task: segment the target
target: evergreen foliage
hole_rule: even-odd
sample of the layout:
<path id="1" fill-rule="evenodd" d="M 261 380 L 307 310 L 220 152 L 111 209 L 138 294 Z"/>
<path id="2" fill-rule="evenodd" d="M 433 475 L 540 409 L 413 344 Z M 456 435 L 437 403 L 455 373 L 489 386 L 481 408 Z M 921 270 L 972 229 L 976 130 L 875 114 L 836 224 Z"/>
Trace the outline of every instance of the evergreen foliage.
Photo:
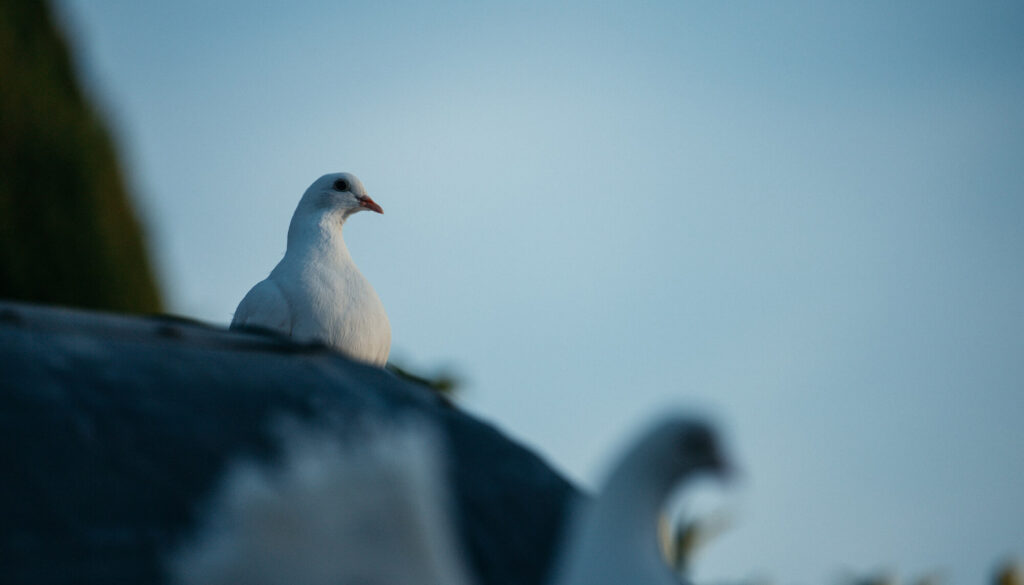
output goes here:
<path id="1" fill-rule="evenodd" d="M 56 25 L 48 2 L 0 0 L 0 235 L 0 297 L 48 303 L 133 312 L 158 312 L 161 302 L 142 233 L 132 209 L 111 136 L 80 87 L 65 40 Z"/>

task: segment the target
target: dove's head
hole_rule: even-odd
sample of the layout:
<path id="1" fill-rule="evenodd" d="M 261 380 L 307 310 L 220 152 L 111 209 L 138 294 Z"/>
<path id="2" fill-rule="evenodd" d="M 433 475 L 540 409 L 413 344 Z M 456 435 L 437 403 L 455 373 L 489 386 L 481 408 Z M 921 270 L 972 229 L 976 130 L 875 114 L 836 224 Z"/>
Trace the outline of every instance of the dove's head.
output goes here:
<path id="1" fill-rule="evenodd" d="M 700 419 L 672 417 L 655 426 L 638 442 L 620 463 L 617 471 L 613 474 L 612 481 L 623 481 L 634 488 L 637 483 L 650 485 L 666 490 L 677 482 L 691 475 L 708 474 L 725 477 L 731 473 L 730 465 L 721 448 L 715 432 L 710 425 Z"/>
<path id="2" fill-rule="evenodd" d="M 343 172 L 326 174 L 318 179 L 307 189 L 300 202 L 297 213 L 302 212 L 319 215 L 326 213 L 339 216 L 342 221 L 352 214 L 364 210 L 370 210 L 379 213 L 383 213 L 382 208 L 368 196 L 362 183 L 356 176 L 350 173 Z"/>
<path id="3" fill-rule="evenodd" d="M 360 180 L 351 173 L 331 173 L 318 178 L 303 194 L 290 223 L 288 233 L 289 247 L 303 241 L 316 241 L 323 237 L 340 234 L 340 228 L 347 218 L 356 212 L 368 209 L 383 214 L 382 208 L 368 196 Z"/>

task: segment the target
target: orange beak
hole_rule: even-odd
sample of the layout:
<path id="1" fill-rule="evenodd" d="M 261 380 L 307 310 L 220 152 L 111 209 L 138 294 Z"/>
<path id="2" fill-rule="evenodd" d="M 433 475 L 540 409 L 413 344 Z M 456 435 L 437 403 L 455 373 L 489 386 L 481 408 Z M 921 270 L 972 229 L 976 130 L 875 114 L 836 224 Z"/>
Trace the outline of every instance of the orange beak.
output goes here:
<path id="1" fill-rule="evenodd" d="M 357 196 L 356 198 L 359 202 L 360 206 L 376 212 L 382 214 L 383 212 L 382 208 L 368 196 Z"/>

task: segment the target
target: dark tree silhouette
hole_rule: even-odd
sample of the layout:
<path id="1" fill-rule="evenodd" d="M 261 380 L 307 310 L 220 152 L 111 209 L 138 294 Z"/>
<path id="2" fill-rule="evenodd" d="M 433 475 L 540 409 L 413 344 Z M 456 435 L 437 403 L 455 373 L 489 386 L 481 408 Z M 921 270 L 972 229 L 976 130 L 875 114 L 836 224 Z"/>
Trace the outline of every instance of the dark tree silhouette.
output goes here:
<path id="1" fill-rule="evenodd" d="M 0 0 L 0 207 L 0 297 L 133 312 L 154 312 L 162 306 L 141 229 L 133 212 L 115 149 L 104 123 L 81 89 L 65 40 L 56 25 L 48 2 Z"/>

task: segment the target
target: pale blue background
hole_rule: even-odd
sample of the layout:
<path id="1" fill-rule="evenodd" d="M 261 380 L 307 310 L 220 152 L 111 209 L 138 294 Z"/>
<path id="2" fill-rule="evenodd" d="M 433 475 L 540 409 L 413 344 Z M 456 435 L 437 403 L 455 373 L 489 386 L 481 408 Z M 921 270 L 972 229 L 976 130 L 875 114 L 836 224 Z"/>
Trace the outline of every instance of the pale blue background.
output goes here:
<path id="1" fill-rule="evenodd" d="M 517 3 L 498 7 L 475 2 L 401 3 L 182 2 L 65 0 L 62 10 L 90 85 L 115 127 L 173 312 L 226 324 L 238 300 L 282 256 L 289 215 L 305 187 L 324 171 L 355 171 L 387 214 L 356 216 L 345 229 L 349 247 L 385 303 L 393 326 L 393 356 L 425 370 L 449 363 L 468 380 L 462 403 L 536 448 L 561 469 L 592 486 L 613 448 L 652 415 L 668 407 L 698 406 L 721 421 L 746 475 L 730 505 L 736 524 L 701 556 L 698 578 L 770 577 L 779 583 L 833 582 L 841 570 L 891 569 L 909 577 L 937 569 L 952 584 L 982 583 L 1003 555 L 1024 553 L 1024 14 L 1020 2 L 808 3 Z"/>

